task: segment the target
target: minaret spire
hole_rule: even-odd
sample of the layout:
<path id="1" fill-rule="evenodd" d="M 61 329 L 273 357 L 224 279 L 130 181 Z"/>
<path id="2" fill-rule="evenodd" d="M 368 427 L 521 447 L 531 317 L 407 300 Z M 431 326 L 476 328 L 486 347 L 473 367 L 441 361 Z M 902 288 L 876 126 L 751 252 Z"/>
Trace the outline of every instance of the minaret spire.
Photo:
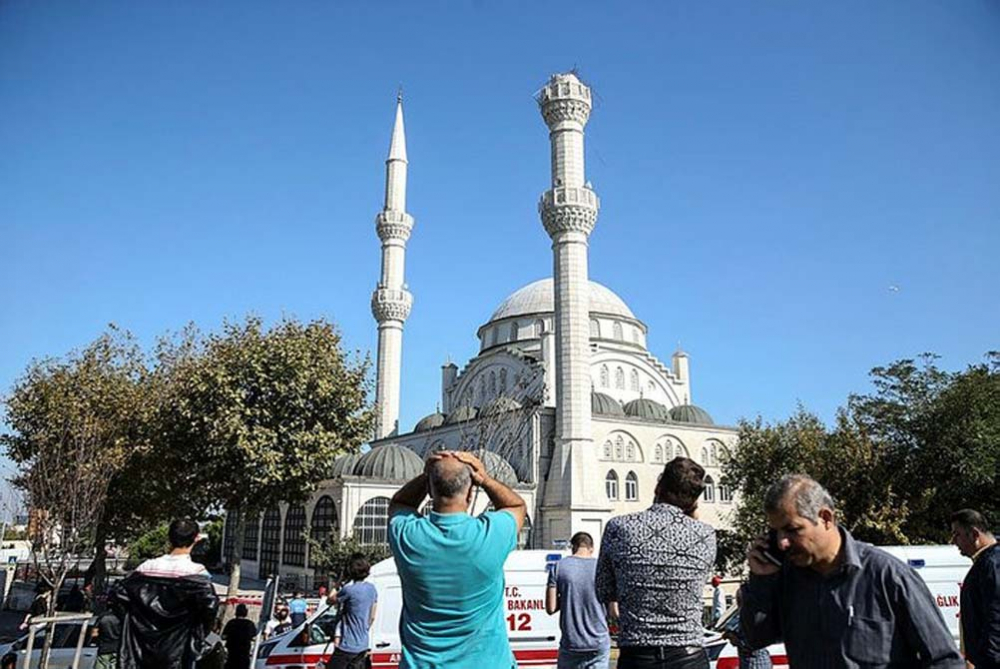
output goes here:
<path id="1" fill-rule="evenodd" d="M 412 296 L 407 289 L 404 279 L 405 247 L 414 223 L 412 216 L 406 213 L 406 186 L 408 165 L 403 117 L 402 92 L 400 88 L 397 98 L 395 119 L 386 166 L 386 182 L 384 208 L 376 217 L 376 230 L 382 245 L 382 265 L 380 281 L 372 297 L 372 313 L 378 324 L 378 344 L 376 382 L 376 440 L 398 433 L 403 325 L 412 308 Z"/>
<path id="2" fill-rule="evenodd" d="M 584 176 L 584 130 L 592 108 L 591 90 L 573 72 L 553 75 L 537 95 L 540 111 L 549 130 L 551 165 L 551 187 L 542 194 L 538 209 L 543 225 L 552 240 L 555 316 L 556 422 L 556 448 L 552 464 L 558 476 L 550 476 L 544 499 L 553 536 L 568 537 L 579 527 L 584 526 L 600 517 L 599 501 L 594 493 L 595 472 L 588 471 L 593 449 L 589 336 L 589 314 L 588 239 L 598 219 L 599 199 Z"/>

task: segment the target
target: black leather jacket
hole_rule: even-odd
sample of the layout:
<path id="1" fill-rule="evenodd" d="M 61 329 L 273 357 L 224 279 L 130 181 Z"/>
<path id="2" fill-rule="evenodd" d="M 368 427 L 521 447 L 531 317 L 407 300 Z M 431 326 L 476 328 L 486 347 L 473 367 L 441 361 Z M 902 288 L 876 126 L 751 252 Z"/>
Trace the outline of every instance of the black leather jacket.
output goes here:
<path id="1" fill-rule="evenodd" d="M 192 669 L 203 654 L 209 650 L 206 638 L 213 625 L 219 605 L 218 598 L 208 579 L 200 576 L 174 578 L 156 577 L 134 572 L 122 581 L 117 596 L 125 612 L 118 663 L 119 669 Z"/>

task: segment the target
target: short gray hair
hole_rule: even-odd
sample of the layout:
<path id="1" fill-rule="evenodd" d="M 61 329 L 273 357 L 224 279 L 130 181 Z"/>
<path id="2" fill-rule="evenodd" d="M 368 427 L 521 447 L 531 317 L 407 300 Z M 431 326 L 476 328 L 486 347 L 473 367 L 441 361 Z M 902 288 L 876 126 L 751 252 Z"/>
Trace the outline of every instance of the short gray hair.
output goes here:
<path id="1" fill-rule="evenodd" d="M 796 511 L 799 515 L 812 521 L 815 525 L 818 521 L 818 514 L 821 507 L 826 507 L 833 511 L 836 510 L 834 499 L 824 487 L 809 476 L 802 474 L 788 474 L 770 486 L 765 495 L 764 502 L 765 513 L 772 513 L 778 511 L 784 501 L 790 497 L 794 503 Z"/>
<path id="2" fill-rule="evenodd" d="M 450 470 L 440 465 L 440 461 L 431 464 L 428 474 L 432 489 L 437 496 L 448 498 L 456 497 L 468 488 L 472 481 L 470 467 L 466 466 Z"/>

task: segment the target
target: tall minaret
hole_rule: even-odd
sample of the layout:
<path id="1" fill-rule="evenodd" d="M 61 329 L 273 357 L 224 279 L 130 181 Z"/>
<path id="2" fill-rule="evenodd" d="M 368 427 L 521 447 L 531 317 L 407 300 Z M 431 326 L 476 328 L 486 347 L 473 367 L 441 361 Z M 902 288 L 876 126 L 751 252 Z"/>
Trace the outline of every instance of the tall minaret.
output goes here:
<path id="1" fill-rule="evenodd" d="M 551 188 L 543 193 L 539 205 L 541 220 L 552 241 L 554 268 L 556 395 L 556 445 L 543 505 L 549 508 L 550 539 L 569 538 L 570 533 L 589 527 L 587 508 L 593 508 L 597 498 L 593 491 L 602 489 L 599 481 L 588 481 L 587 463 L 593 458 L 589 332 L 588 238 L 596 223 L 600 201 L 585 178 L 584 161 L 584 128 L 591 111 L 591 90 L 572 73 L 553 75 L 537 97 L 541 113 L 550 132 L 551 158 Z"/>
<path id="2" fill-rule="evenodd" d="M 378 323 L 378 341 L 376 395 L 376 439 L 394 435 L 398 432 L 403 325 L 412 308 L 412 297 L 404 281 L 405 245 L 411 233 L 414 220 L 405 210 L 406 198 L 407 162 L 402 104 L 402 94 L 397 97 L 395 122 L 386 167 L 386 185 L 384 208 L 376 217 L 376 230 L 382 244 L 381 278 L 371 300 L 373 316 Z"/>

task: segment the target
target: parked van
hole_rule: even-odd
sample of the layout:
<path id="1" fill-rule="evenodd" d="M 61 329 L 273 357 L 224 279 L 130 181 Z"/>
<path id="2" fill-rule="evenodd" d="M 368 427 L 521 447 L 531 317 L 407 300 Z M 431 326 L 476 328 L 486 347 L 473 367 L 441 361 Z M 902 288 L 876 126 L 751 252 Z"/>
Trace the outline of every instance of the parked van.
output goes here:
<path id="1" fill-rule="evenodd" d="M 567 555 L 566 551 L 523 550 L 511 552 L 505 563 L 504 614 L 511 646 L 519 667 L 545 668 L 556 669 L 560 635 L 558 614 L 550 616 L 545 612 L 545 594 L 548 574 L 547 567 Z M 334 612 L 328 608 L 315 614 L 301 627 L 261 644 L 255 669 L 290 669 L 314 665 L 332 654 Z M 375 621 L 371 630 L 371 657 L 373 669 L 394 669 L 399 666 L 401 650 L 399 623 L 402 607 L 402 592 L 394 560 L 388 558 L 374 566 L 368 579 L 378 590 L 378 603 Z"/>
<path id="2" fill-rule="evenodd" d="M 880 547 L 881 549 L 912 567 L 925 582 L 957 646 L 959 638 L 959 596 L 962 583 L 971 564 L 971 560 L 961 555 L 956 547 L 948 545 L 932 546 L 898 546 Z M 713 669 L 738 669 L 739 663 L 736 647 L 723 639 L 719 639 L 706 645 Z M 767 648 L 775 669 L 784 669 L 788 663 L 784 644 L 775 644 Z M 734 608 L 726 612 L 716 627 L 719 631 L 732 630 L 739 624 L 739 609 Z"/>

